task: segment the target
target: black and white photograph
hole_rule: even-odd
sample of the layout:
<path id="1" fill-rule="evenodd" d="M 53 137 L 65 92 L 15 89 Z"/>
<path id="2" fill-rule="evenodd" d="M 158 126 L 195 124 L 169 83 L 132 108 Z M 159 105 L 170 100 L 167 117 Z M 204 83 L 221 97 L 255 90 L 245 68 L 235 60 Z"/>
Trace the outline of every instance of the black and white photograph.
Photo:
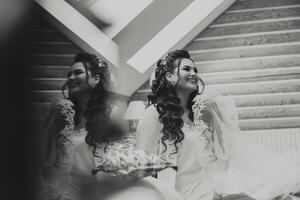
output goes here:
<path id="1" fill-rule="evenodd" d="M 2 182 L 10 187 L 1 199 L 54 200 L 300 200 L 300 0 L 48 0 L 0 0 L 0 62 L 2 66 L 2 84 L 3 116 L 7 121 L 3 121 L 4 163 L 9 168 L 2 171 L 5 176 Z"/>

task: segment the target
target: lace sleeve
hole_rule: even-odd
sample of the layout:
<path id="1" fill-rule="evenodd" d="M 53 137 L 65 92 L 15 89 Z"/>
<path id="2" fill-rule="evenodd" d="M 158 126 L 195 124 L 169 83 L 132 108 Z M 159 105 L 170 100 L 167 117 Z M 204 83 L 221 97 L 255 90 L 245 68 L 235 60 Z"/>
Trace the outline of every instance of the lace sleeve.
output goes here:
<path id="1" fill-rule="evenodd" d="M 229 155 L 230 149 L 230 144 L 232 141 L 232 136 L 239 130 L 237 112 L 232 97 L 228 96 L 213 96 L 199 95 L 195 97 L 194 102 L 193 110 L 195 123 L 198 121 L 202 120 L 208 125 L 209 129 L 212 133 L 212 138 L 215 156 L 216 155 L 218 158 L 227 160 Z"/>
<path id="2" fill-rule="evenodd" d="M 40 183 L 41 188 L 40 193 L 40 199 L 69 199 L 68 187 L 70 183 L 71 179 L 69 172 L 71 168 L 73 163 L 70 161 L 73 155 L 71 152 L 69 152 L 73 149 L 68 147 L 72 146 L 71 135 L 74 131 L 74 117 L 75 113 L 72 108 L 73 106 L 72 102 L 66 99 L 61 99 L 57 104 L 52 107 L 46 120 L 46 124 L 43 131 L 43 149 L 42 154 L 43 156 L 42 161 Z"/>
<path id="3" fill-rule="evenodd" d="M 75 113 L 72 108 L 73 104 L 68 100 L 62 99 L 52 108 L 49 114 L 47 119 L 47 123 L 44 129 L 44 142 L 45 146 L 44 155 L 44 167 L 49 168 L 54 167 L 61 168 L 65 161 L 64 157 L 69 154 L 68 150 L 68 146 L 70 142 L 70 138 L 71 134 L 74 129 L 74 117 Z"/>

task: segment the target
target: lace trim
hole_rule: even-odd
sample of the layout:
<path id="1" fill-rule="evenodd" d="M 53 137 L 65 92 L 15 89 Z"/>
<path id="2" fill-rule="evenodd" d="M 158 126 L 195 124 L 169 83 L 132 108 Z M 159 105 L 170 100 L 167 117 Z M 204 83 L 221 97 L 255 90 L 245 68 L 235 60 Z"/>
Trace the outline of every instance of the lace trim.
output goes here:
<path id="1" fill-rule="evenodd" d="M 208 96 L 206 95 L 200 94 L 202 95 L 197 95 L 193 100 L 194 104 L 193 104 L 192 108 L 194 116 L 194 120 L 195 128 L 200 131 L 201 137 L 200 135 L 200 140 L 198 146 L 198 148 L 201 153 L 199 153 L 199 159 L 201 159 L 203 163 L 208 163 L 213 160 L 216 160 L 217 158 L 214 151 L 213 146 L 213 140 L 211 131 L 209 131 L 209 128 L 206 123 L 202 120 L 203 114 L 203 110 L 207 109 L 206 101 L 208 100 Z"/>
<path id="2" fill-rule="evenodd" d="M 193 104 L 192 108 L 194 115 L 194 120 L 195 122 L 200 121 L 201 121 L 202 113 L 203 115 L 202 111 L 207 108 L 206 104 L 205 103 L 206 98 L 207 100 L 207 96 L 202 94 L 201 95 L 197 95 L 193 100 L 194 104 Z"/>
<path id="3" fill-rule="evenodd" d="M 212 136 L 211 131 L 210 133 L 209 128 L 207 125 L 202 119 L 202 118 L 203 113 L 201 112 L 207 108 L 207 106 L 205 103 L 205 102 L 207 99 L 208 98 L 204 95 L 197 95 L 193 100 L 194 104 L 193 104 L 192 108 L 194 115 L 194 122 L 196 129 L 198 129 L 204 138 L 206 142 L 206 146 L 205 144 L 206 149 L 212 145 L 210 143 L 213 141 L 211 140 Z"/>
<path id="4" fill-rule="evenodd" d="M 194 116 L 194 122 L 196 129 L 198 129 L 201 133 L 203 135 L 207 138 L 210 136 L 206 134 L 209 127 L 204 123 L 202 119 L 203 111 L 204 110 L 208 107 L 207 106 L 205 102 L 207 100 L 207 96 L 202 94 L 203 95 L 197 95 L 193 100 L 194 103 L 192 107 L 193 112 Z"/>
<path id="5" fill-rule="evenodd" d="M 73 108 L 71 108 L 75 105 L 69 100 L 65 99 L 61 99 L 58 103 L 57 105 L 61 114 L 65 117 L 64 118 L 66 125 L 63 129 L 63 130 L 58 134 L 62 136 L 64 140 L 62 144 L 63 144 L 63 148 L 64 154 L 62 159 L 56 162 L 56 165 L 61 168 L 65 168 L 68 172 L 69 171 L 71 167 L 73 150 L 74 144 L 72 140 L 71 141 L 71 137 L 74 133 L 75 126 L 74 123 L 75 112 Z"/>

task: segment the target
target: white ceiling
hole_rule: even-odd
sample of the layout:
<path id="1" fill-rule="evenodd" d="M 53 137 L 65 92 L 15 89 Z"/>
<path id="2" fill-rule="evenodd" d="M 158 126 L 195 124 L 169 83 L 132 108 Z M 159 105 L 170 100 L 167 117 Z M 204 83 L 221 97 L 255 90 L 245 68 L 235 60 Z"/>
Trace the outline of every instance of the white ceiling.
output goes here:
<path id="1" fill-rule="evenodd" d="M 121 0 L 99 0 L 96 2 L 89 8 L 92 13 L 97 17 L 111 24 L 112 25 L 108 27 L 103 29 L 102 31 L 111 38 L 112 38 L 116 35 L 141 12 L 150 4 L 151 4 L 153 0 L 125 0 L 127 1 Z"/>

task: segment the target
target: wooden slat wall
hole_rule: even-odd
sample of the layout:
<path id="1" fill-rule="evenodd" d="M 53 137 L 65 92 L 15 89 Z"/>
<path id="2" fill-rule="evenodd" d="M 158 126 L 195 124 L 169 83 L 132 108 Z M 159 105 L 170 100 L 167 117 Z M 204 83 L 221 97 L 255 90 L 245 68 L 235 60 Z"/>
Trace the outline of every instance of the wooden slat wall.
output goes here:
<path id="1" fill-rule="evenodd" d="M 33 22 L 28 27 L 27 31 L 30 36 L 24 44 L 28 54 L 28 58 L 25 62 L 25 66 L 23 70 L 25 95 L 24 96 L 25 106 L 24 115 L 28 120 L 28 130 L 32 135 L 38 133 L 43 125 L 51 105 L 63 96 L 62 95 L 60 90 L 66 79 L 65 78 L 70 65 L 71 64 L 76 53 L 83 51 L 74 44 L 51 25 L 40 15 L 38 6 L 36 8 L 36 12 L 33 17 Z"/>
<path id="2" fill-rule="evenodd" d="M 238 1 L 203 31 L 192 41 L 184 48 L 190 51 L 192 56 L 200 70 L 200 75 L 206 83 L 208 90 L 215 90 L 225 95 L 229 94 L 233 96 L 238 109 L 240 126 L 241 130 L 247 130 L 247 134 L 253 133 L 263 136 L 264 130 L 280 130 L 278 137 L 283 134 L 291 131 L 295 134 L 300 134 L 300 14 L 300 1 L 296 0 L 246 0 L 242 1 Z M 143 86 L 132 95 L 131 100 L 142 100 L 147 101 L 146 97 L 150 92 L 148 80 Z M 300 145 L 300 137 L 292 136 L 297 139 Z"/>

